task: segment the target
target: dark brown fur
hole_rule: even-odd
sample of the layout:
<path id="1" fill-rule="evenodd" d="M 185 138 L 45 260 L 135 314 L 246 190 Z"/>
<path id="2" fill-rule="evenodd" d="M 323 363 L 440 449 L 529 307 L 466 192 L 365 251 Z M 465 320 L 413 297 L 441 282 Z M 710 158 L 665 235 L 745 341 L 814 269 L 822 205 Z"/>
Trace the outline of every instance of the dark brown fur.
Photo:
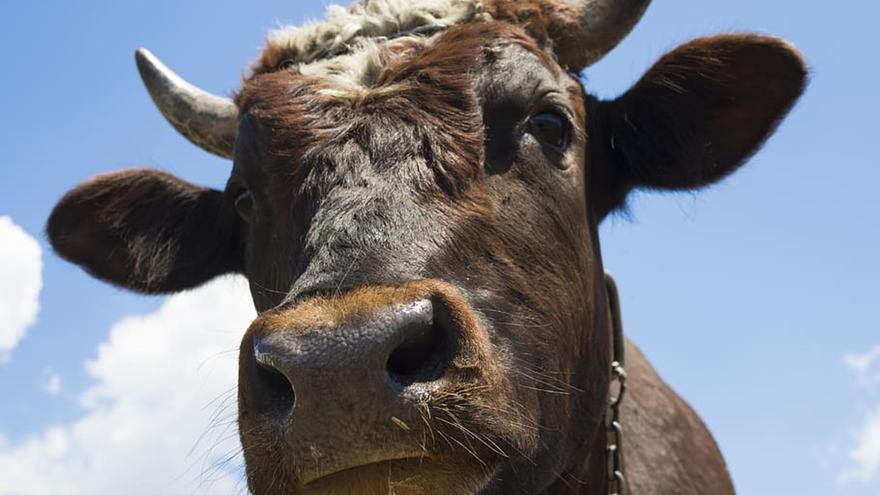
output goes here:
<path id="1" fill-rule="evenodd" d="M 558 66 L 549 51 L 555 14 L 542 2 L 494 3 L 494 17 L 516 21 L 460 25 L 423 43 L 382 54 L 388 65 L 363 85 L 340 85 L 331 78 L 301 73 L 297 68 L 259 67 L 236 96 L 242 115 L 234 169 L 224 197 L 151 170 L 101 176 L 69 193 L 54 210 L 47 229 L 57 251 L 105 280 L 148 293 L 193 287 L 222 272 L 243 272 L 250 280 L 255 304 L 262 313 L 244 337 L 241 356 L 240 415 L 250 486 L 257 493 L 450 493 L 605 494 L 605 438 L 602 426 L 609 385 L 610 318 L 598 239 L 598 224 L 636 188 L 691 190 L 711 184 L 737 169 L 763 142 L 803 90 L 806 72 L 799 54 L 778 39 L 748 35 L 701 38 L 666 55 L 622 98 L 605 102 L 584 94 L 577 78 Z M 372 464 L 322 477 L 303 487 L 304 459 L 285 444 L 254 398 L 259 378 L 252 345 L 256 337 L 284 331 L 294 338 L 366 319 L 381 308 L 429 297 L 453 314 L 462 339 L 443 386 L 422 404 L 430 413 L 408 433 L 394 430 L 373 441 L 391 453 Z M 718 448 L 699 418 L 656 374 L 638 350 L 630 346 L 630 395 L 624 410 L 632 494 L 730 494 L 734 491 Z M 566 116 L 573 126 L 571 148 L 560 152 L 543 145 L 525 125 L 533 114 L 550 109 Z M 241 222 L 231 203 L 243 191 L 251 191 L 254 204 Z M 421 449 L 418 459 L 412 458 L 415 441 Z"/>
<path id="2" fill-rule="evenodd" d="M 241 226 L 232 216 L 220 192 L 195 186 L 165 173 L 147 169 L 137 169 L 100 175 L 79 186 L 59 201 L 48 225 L 47 232 L 57 252 L 70 261 L 86 267 L 92 275 L 115 284 L 147 293 L 177 291 L 203 283 L 220 273 L 240 271 L 242 266 Z M 203 239 L 214 239 L 212 243 L 204 243 Z"/>

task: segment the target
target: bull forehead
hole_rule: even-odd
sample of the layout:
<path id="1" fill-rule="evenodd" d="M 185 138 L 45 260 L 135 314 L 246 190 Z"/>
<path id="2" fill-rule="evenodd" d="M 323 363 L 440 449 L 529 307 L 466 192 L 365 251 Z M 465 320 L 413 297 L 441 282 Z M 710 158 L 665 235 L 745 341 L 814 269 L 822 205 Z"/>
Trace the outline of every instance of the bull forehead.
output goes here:
<path id="1" fill-rule="evenodd" d="M 288 167 L 331 163 L 351 154 L 340 152 L 353 141 L 372 162 L 384 163 L 420 160 L 427 162 L 447 190 L 454 193 L 482 172 L 484 145 L 483 100 L 487 81 L 508 79 L 513 91 L 522 92 L 545 87 L 531 81 L 547 83 L 568 94 L 577 113 L 582 103 L 579 86 L 521 29 L 507 23 L 484 22 L 457 26 L 431 37 L 410 36 L 387 41 L 363 40 L 352 53 L 307 64 L 297 64 L 267 73 L 257 73 L 248 80 L 236 99 L 244 119 L 256 118 L 268 132 L 261 141 L 262 155 L 272 157 L 282 169 L 268 175 L 290 176 Z M 503 74 L 517 69 L 526 74 Z M 513 84 L 528 79 L 526 84 Z"/>

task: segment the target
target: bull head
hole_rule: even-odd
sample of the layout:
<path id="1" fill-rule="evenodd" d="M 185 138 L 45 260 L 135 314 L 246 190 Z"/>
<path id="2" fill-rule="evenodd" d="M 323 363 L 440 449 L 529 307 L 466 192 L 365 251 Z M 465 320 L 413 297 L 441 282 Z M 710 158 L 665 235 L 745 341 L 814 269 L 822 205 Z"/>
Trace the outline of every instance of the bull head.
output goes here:
<path id="1" fill-rule="evenodd" d="M 550 1 L 376 0 L 332 11 L 329 22 L 276 32 L 233 101 L 210 95 L 181 80 L 144 49 L 137 52 L 138 66 L 153 99 L 170 122 L 195 144 L 234 161 L 225 191 L 206 190 L 156 170 L 135 170 L 99 176 L 67 193 L 51 214 L 47 232 L 56 251 L 101 279 L 144 293 L 167 293 L 194 287 L 222 273 L 246 274 L 259 315 L 245 334 L 240 351 L 239 422 L 250 487 L 257 494 L 292 493 L 605 493 L 603 420 L 608 394 L 611 319 L 598 240 L 598 224 L 635 189 L 696 190 L 729 175 L 761 146 L 803 91 L 807 73 L 798 51 L 780 39 L 753 35 L 725 35 L 694 40 L 666 54 L 624 95 L 605 102 L 585 93 L 575 72 L 604 56 L 632 28 L 647 6 L 647 0 Z M 733 493 L 720 455 L 698 418 L 640 360 L 632 376 L 631 438 L 656 442 L 654 449 L 632 449 L 633 486 L 649 493 Z M 705 470 L 687 483 L 655 469 L 664 462 L 686 465 L 700 457 Z"/>
<path id="2" fill-rule="evenodd" d="M 552 43 L 561 63 L 577 72 L 596 62 L 609 52 L 626 36 L 639 20 L 649 4 L 649 0 L 583 0 L 570 4 L 547 0 L 515 1 L 498 0 L 487 5 L 493 19 L 503 19 L 525 24 L 527 28 L 538 33 L 541 38 Z M 136 51 L 137 66 L 147 89 L 158 109 L 179 132 L 196 145 L 223 158 L 232 158 L 238 123 L 238 108 L 231 99 L 213 95 L 187 82 L 172 71 L 147 50 L 143 48 Z M 359 36 L 384 36 L 401 33 L 371 32 L 367 25 L 358 30 L 347 34 L 349 42 Z M 379 10 L 385 2 L 367 2 L 353 8 L 352 16 L 360 11 Z M 451 5 L 460 3 L 467 14 L 473 17 L 478 4 L 472 2 L 447 2 Z M 314 60 L 317 56 L 305 49 L 296 54 L 301 59 Z M 271 50 L 263 57 L 262 64 L 271 66 L 279 61 L 265 60 L 273 55 Z M 322 47 L 319 53 L 325 56 L 327 49 Z"/>

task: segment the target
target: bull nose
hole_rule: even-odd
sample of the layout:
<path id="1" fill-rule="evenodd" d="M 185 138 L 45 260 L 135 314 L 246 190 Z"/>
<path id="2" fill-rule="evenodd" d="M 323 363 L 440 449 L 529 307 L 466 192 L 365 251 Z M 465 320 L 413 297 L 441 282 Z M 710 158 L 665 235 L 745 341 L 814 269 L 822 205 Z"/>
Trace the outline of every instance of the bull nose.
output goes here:
<path id="1" fill-rule="evenodd" d="M 367 317 L 341 323 L 330 320 L 301 318 L 289 328 L 278 328 L 254 337 L 253 354 L 258 368 L 254 386 L 255 402 L 285 422 L 290 434 L 297 436 L 310 436 L 310 431 L 302 431 L 306 424 L 310 430 L 337 427 L 341 423 L 349 423 L 357 416 L 377 415 L 380 410 L 387 415 L 406 416 L 406 402 L 414 402 L 442 377 L 455 351 L 455 336 L 429 298 L 409 303 L 391 306 L 380 310 Z"/>

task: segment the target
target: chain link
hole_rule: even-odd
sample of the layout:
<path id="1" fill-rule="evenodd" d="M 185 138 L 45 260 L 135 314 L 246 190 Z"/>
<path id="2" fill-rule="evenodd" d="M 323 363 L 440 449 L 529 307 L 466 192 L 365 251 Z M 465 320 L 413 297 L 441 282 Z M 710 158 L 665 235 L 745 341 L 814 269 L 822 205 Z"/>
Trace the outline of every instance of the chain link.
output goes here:
<path id="1" fill-rule="evenodd" d="M 605 278 L 612 319 L 613 353 L 611 368 L 612 375 L 610 388 L 609 409 L 606 416 L 607 454 L 606 452 L 608 489 L 609 495 L 628 495 L 625 471 L 623 444 L 624 435 L 621 418 L 621 406 L 626 394 L 625 345 L 619 299 L 618 290 L 615 282 L 611 275 L 606 273 Z M 616 395 L 614 390 L 616 385 Z"/>

